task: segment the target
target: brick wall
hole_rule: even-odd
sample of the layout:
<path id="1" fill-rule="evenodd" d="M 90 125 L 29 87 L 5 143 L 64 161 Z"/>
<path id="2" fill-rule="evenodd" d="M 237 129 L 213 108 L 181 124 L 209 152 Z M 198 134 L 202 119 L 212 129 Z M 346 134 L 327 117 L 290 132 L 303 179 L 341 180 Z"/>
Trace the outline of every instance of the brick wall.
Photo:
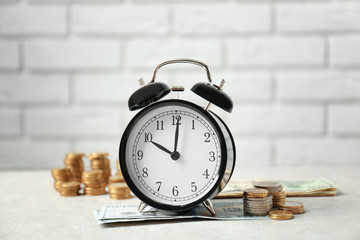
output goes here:
<path id="1" fill-rule="evenodd" d="M 235 106 L 232 114 L 228 114 L 215 107 L 211 108 L 223 117 L 231 129 L 236 140 L 238 156 L 237 166 L 250 165 L 254 166 L 360 164 L 360 1 L 326 1 L 267 0 L 259 1 L 233 0 L 192 1 L 158 0 L 0 0 L 0 169 L 48 169 L 62 165 L 63 156 L 69 151 L 110 151 L 114 167 L 121 135 L 126 125 L 134 114 L 127 110 L 127 99 L 138 87 L 137 78 L 142 77 L 149 82 L 154 67 L 164 60 L 183 57 L 198 59 L 208 64 L 216 83 L 223 77 L 227 81 L 224 88 L 233 98 Z M 188 90 L 194 83 L 207 80 L 203 69 L 194 66 L 176 65 L 160 69 L 157 80 L 166 82 L 170 85 L 185 85 L 186 91 L 179 96 L 205 106 L 204 101 Z M 178 94 L 171 94 L 170 98 L 177 98 Z"/>

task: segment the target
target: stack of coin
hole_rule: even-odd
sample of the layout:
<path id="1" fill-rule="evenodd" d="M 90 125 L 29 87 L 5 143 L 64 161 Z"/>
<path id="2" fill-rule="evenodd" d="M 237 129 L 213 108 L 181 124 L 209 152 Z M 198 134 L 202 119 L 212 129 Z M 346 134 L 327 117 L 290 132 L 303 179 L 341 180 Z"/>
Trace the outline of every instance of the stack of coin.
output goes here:
<path id="1" fill-rule="evenodd" d="M 66 168 L 53 168 L 51 172 L 53 177 L 55 181 L 54 184 L 54 188 L 55 186 L 56 191 L 60 191 L 61 185 L 66 182 L 68 182 L 72 180 L 72 177 L 70 169 Z"/>
<path id="2" fill-rule="evenodd" d="M 113 175 L 108 178 L 108 182 L 109 184 L 116 183 L 124 183 L 125 181 L 122 175 Z"/>
<path id="3" fill-rule="evenodd" d="M 286 202 L 282 204 L 277 206 L 278 209 L 282 210 L 286 210 L 292 212 L 294 214 L 301 214 L 305 213 L 305 211 L 303 203 L 295 201 L 284 201 Z"/>
<path id="4" fill-rule="evenodd" d="M 281 184 L 277 182 L 273 181 L 261 181 L 263 182 L 258 182 L 254 183 L 254 187 L 256 188 L 267 189 L 269 192 L 273 197 L 273 206 L 276 207 L 280 204 L 280 205 L 284 203 L 286 198 L 286 195 Z"/>
<path id="5" fill-rule="evenodd" d="M 244 189 L 243 201 L 244 205 L 244 213 L 248 215 L 255 216 L 263 216 L 267 215 L 272 208 L 272 195 L 269 195 L 269 191 L 265 189 L 255 188 Z"/>
<path id="6" fill-rule="evenodd" d="M 292 212 L 283 210 L 274 210 L 269 212 L 269 216 L 271 219 L 278 220 L 286 220 L 291 219 L 293 215 Z"/>
<path id="7" fill-rule="evenodd" d="M 131 197 L 130 194 L 130 190 L 126 184 L 127 183 L 111 183 L 113 184 L 109 184 L 108 187 L 111 200 L 112 199 L 117 200 L 129 198 Z"/>
<path id="8" fill-rule="evenodd" d="M 82 153 L 78 153 L 72 152 L 71 153 L 67 153 L 67 154 L 64 160 L 65 166 L 70 169 L 71 173 L 72 173 L 73 179 L 74 181 L 81 182 L 82 178 L 82 173 L 84 170 L 83 157 L 86 155 Z"/>
<path id="9" fill-rule="evenodd" d="M 106 185 L 103 172 L 102 170 L 89 170 L 91 171 L 87 171 L 83 172 L 82 177 L 82 181 L 85 185 L 84 191 L 85 195 L 101 195 L 106 193 L 105 189 Z"/>
<path id="10" fill-rule="evenodd" d="M 59 192 L 61 196 L 66 196 L 64 197 L 72 196 L 76 196 L 80 195 L 79 192 L 81 188 L 80 185 L 80 183 L 75 181 L 69 181 L 71 182 L 66 182 L 62 184 Z"/>
<path id="11" fill-rule="evenodd" d="M 110 161 L 107 157 L 109 154 L 105 152 L 93 152 L 87 157 L 90 159 L 91 167 L 94 170 L 102 170 L 107 184 L 108 178 L 111 174 Z"/>

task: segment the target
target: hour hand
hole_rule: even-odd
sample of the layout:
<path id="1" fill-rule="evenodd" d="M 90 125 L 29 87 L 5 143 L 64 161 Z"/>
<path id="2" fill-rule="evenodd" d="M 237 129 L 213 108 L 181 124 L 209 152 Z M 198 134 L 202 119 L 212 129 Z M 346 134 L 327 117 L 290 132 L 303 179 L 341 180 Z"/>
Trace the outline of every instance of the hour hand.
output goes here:
<path id="1" fill-rule="evenodd" d="M 168 150 L 168 149 L 161 145 L 153 141 L 150 142 L 153 143 L 155 146 L 169 154 L 172 154 L 172 152 Z"/>

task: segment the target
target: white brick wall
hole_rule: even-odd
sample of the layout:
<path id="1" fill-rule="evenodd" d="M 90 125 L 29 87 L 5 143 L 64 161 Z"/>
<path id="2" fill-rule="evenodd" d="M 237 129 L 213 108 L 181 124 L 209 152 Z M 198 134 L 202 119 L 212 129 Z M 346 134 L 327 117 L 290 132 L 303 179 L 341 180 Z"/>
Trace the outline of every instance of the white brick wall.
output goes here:
<path id="1" fill-rule="evenodd" d="M 6 40 L 0 40 L 0 51 L 1 55 L 0 60 L 0 69 L 5 69 L 3 70 L 10 69 L 18 69 L 20 64 L 19 63 L 19 46 L 17 42 L 16 41 Z"/>
<path id="2" fill-rule="evenodd" d="M 66 15 L 65 6 L 24 6 L 11 5 L 7 6 L 2 6 L 0 9 L 0 34 L 12 34 L 16 35 L 31 34 L 64 34 L 66 31 Z"/>
<path id="3" fill-rule="evenodd" d="M 126 35 L 135 34 L 153 34 L 164 35 L 169 32 L 168 21 L 168 8 L 165 6 L 150 6 L 146 5 L 142 6 L 117 6 L 81 5 L 73 6 L 72 17 L 73 22 L 72 29 L 73 33 L 88 34 L 122 34 Z"/>
<path id="4" fill-rule="evenodd" d="M 69 81 L 67 76 L 63 74 L 4 74 L 0 76 L 0 102 L 9 104 L 14 103 L 21 103 L 25 104 L 36 103 L 65 103 L 69 102 Z"/>
<path id="5" fill-rule="evenodd" d="M 223 89 L 232 97 L 234 104 L 233 113 L 229 114 L 214 106 L 210 108 L 225 119 L 232 131 L 236 141 L 238 166 L 316 165 L 337 164 L 360 164 L 360 2 L 356 0 L 338 1 L 263 0 L 259 1 L 226 0 L 198 1 L 126 0 L 0 0 L 0 169 L 47 169 L 60 166 L 67 151 L 109 151 L 113 168 L 115 168 L 120 137 L 125 127 L 135 113 L 127 110 L 127 102 L 130 94 L 138 88 L 138 78 L 143 77 L 146 82 L 150 80 L 153 68 L 162 61 L 172 58 L 193 58 L 205 62 L 210 68 L 214 82 L 218 83 L 222 77 L 227 81 Z M 203 106 L 207 103 L 189 90 L 196 82 L 207 81 L 204 69 L 197 66 L 165 66 L 159 71 L 157 80 L 173 85 L 185 85 L 185 93 L 171 93 L 167 98 L 183 98 Z"/>
<path id="6" fill-rule="evenodd" d="M 316 33 L 321 32 L 333 32 L 356 31 L 360 31 L 360 25 L 358 24 L 360 21 L 360 4 L 357 0 L 353 2 L 345 2 L 341 3 L 335 2 L 330 3 L 326 2 L 291 3 L 279 4 L 277 11 L 276 20 L 278 24 L 278 30 L 281 32 L 312 32 Z"/>
<path id="7" fill-rule="evenodd" d="M 334 65 L 335 66 L 345 67 L 350 66 L 348 67 L 359 66 L 360 64 L 360 36 L 357 36 L 352 35 L 348 36 L 335 36 L 331 38 L 330 39 L 330 64 Z"/>
<path id="8" fill-rule="evenodd" d="M 49 69 L 61 70 L 78 69 L 112 69 L 120 67 L 120 43 L 115 40 L 30 40 L 25 43 L 25 65 L 30 69 L 40 69 L 44 70 Z"/>
<path id="9" fill-rule="evenodd" d="M 269 32 L 271 23 L 270 20 L 270 7 L 268 4 L 258 5 L 250 5 L 252 4 L 233 6 L 234 5 L 214 4 L 210 6 L 206 6 L 199 4 L 194 6 L 190 5 L 177 7 L 175 10 L 175 32 L 181 34 L 226 34 L 249 33 L 258 33 Z"/>
<path id="10" fill-rule="evenodd" d="M 230 66 L 253 67 L 258 66 L 262 67 L 263 66 L 286 67 L 293 66 L 321 66 L 324 61 L 324 41 L 319 37 L 301 37 L 254 37 L 243 39 L 245 38 L 234 38 L 227 41 L 228 59 Z"/>

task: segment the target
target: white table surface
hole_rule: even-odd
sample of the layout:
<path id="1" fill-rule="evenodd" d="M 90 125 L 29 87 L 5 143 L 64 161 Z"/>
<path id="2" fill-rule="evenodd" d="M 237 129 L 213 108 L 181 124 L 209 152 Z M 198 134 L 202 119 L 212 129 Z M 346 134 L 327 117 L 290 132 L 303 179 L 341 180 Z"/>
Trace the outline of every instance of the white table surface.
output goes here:
<path id="1" fill-rule="evenodd" d="M 287 221 L 263 220 L 217 221 L 175 221 L 104 225 L 98 225 L 93 216 L 92 211 L 106 205 L 133 203 L 139 203 L 136 198 L 128 200 L 111 200 L 108 195 L 96 196 L 62 197 L 54 190 L 50 171 L 6 171 L 0 172 L 0 211 L 0 239 L 123 239 L 127 240 L 138 239 L 148 240 L 175 239 L 277 239 L 360 239 L 360 165 L 358 166 L 330 166 L 259 168 L 242 168 L 234 173 L 233 179 L 251 180 L 257 178 L 291 180 L 309 179 L 323 177 L 338 185 L 339 194 L 334 197 L 317 197 L 295 198 L 305 204 L 306 213 Z"/>

